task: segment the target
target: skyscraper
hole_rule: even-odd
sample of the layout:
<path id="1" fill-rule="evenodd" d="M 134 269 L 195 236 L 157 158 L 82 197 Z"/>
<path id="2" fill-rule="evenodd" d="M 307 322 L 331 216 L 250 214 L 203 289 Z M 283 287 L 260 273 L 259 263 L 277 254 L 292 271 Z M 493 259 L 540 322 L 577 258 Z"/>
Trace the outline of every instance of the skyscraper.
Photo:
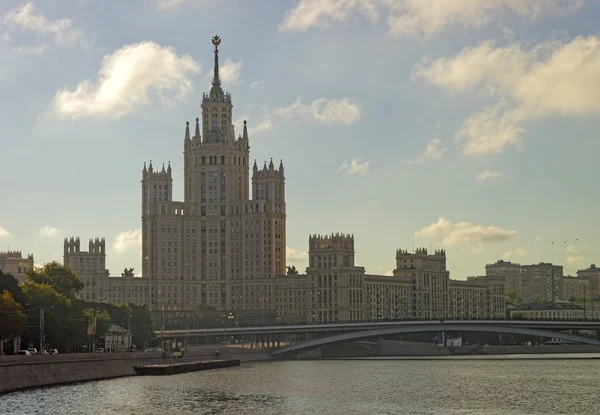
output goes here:
<path id="1" fill-rule="evenodd" d="M 221 310 L 254 309 L 266 306 L 272 297 L 271 283 L 256 284 L 256 280 L 268 280 L 285 273 L 286 227 L 284 169 L 282 161 L 276 169 L 272 159 L 260 169 L 254 160 L 252 171 L 252 198 L 250 199 L 250 179 L 249 137 L 245 120 L 242 134 L 236 137 L 232 120 L 232 96 L 222 88 L 219 72 L 219 47 L 222 40 L 217 35 L 211 40 L 214 47 L 214 73 L 210 92 L 203 94 L 201 107 L 202 119 L 196 118 L 193 136 L 187 123 L 183 142 L 184 156 L 184 202 L 172 201 L 172 170 L 170 162 L 159 170 L 151 163 L 142 170 L 142 277 L 149 280 L 150 293 L 149 304 L 152 309 L 189 310 L 207 306 Z"/>

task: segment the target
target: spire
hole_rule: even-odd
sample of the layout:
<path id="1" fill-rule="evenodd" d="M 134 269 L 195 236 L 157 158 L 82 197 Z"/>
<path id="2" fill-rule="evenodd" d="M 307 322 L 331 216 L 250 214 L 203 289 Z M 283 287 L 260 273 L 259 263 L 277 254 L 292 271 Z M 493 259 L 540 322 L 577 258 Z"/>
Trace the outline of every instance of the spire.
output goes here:
<path id="1" fill-rule="evenodd" d="M 264 171 L 268 170 L 267 169 L 267 165 L 265 160 L 263 170 Z"/>
<path id="2" fill-rule="evenodd" d="M 221 86 L 221 82 L 219 74 L 218 46 L 219 46 L 221 42 L 221 38 L 216 34 L 212 39 L 212 43 L 214 46 L 214 72 L 210 94 L 211 97 L 223 97 L 223 92 Z"/>
<path id="3" fill-rule="evenodd" d="M 165 173 L 166 172 L 165 169 L 164 163 L 162 163 L 162 171 L 160 172 Z"/>
<path id="4" fill-rule="evenodd" d="M 257 171 L 256 170 L 258 169 L 256 159 L 254 161 L 253 170 Z"/>
<path id="5" fill-rule="evenodd" d="M 200 135 L 199 123 L 199 119 L 197 116 L 196 120 L 195 133 L 195 137 L 199 137 Z"/>
<path id="6" fill-rule="evenodd" d="M 243 130 L 243 138 L 244 140 L 248 140 L 247 123 L 247 122 L 248 121 L 244 120 L 243 125 L 244 125 Z"/>
<path id="7" fill-rule="evenodd" d="M 145 174 L 147 171 L 146 162 L 144 162 L 143 171 Z"/>
<path id="8" fill-rule="evenodd" d="M 279 170 L 282 171 L 284 170 L 284 168 L 282 160 L 280 158 L 280 161 Z"/>
<path id="9" fill-rule="evenodd" d="M 168 161 L 168 164 L 167 171 L 169 174 L 170 175 L 172 171 L 170 164 L 170 161 Z"/>
<path id="10" fill-rule="evenodd" d="M 151 173 L 153 172 L 152 160 L 150 160 L 148 171 Z"/>
<path id="11" fill-rule="evenodd" d="M 269 166 L 269 170 L 272 170 L 270 171 L 274 170 L 274 166 L 272 158 L 270 160 Z"/>
<path id="12" fill-rule="evenodd" d="M 185 141 L 189 141 L 190 139 L 189 122 L 188 120 L 186 123 L 185 137 Z"/>

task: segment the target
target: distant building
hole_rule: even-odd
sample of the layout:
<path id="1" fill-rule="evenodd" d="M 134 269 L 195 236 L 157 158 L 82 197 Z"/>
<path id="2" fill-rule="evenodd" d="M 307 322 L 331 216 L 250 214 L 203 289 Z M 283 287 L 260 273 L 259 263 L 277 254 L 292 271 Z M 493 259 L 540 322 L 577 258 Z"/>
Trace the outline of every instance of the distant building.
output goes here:
<path id="1" fill-rule="evenodd" d="M 0 252 L 0 271 L 6 274 L 10 274 L 17 279 L 20 284 L 27 281 L 26 272 L 34 267 L 34 258 L 32 254 L 27 255 L 27 257 L 23 257 L 21 251 L 8 251 L 4 252 Z"/>
<path id="2" fill-rule="evenodd" d="M 83 289 L 79 294 L 80 298 L 87 300 L 102 301 L 108 300 L 107 295 L 109 286 L 108 279 L 109 272 L 106 268 L 106 246 L 104 238 L 100 238 L 90 239 L 88 245 L 88 251 L 82 251 L 80 239 L 72 237 L 70 238 L 65 238 L 63 246 L 64 253 L 63 258 L 64 265 L 70 267 L 75 275 L 77 275 L 84 285 Z"/>
<path id="3" fill-rule="evenodd" d="M 132 335 L 131 331 L 120 326 L 116 325 L 110 325 L 109 328 L 104 337 L 104 347 L 105 351 L 110 352 L 124 352 L 129 351 L 130 346 L 133 344 L 132 339 Z"/>
<path id="4" fill-rule="evenodd" d="M 506 282 L 506 291 L 513 291 L 521 298 L 523 293 L 522 287 L 521 268 L 522 268 L 520 264 L 510 262 L 501 260 L 498 260 L 495 264 L 486 264 L 486 276 L 495 276 L 504 277 Z"/>
<path id="5" fill-rule="evenodd" d="M 591 281 L 585 278 L 568 276 L 564 276 L 562 279 L 562 293 L 561 300 L 566 301 L 573 301 L 573 299 L 591 298 L 590 282 Z"/>
<path id="6" fill-rule="evenodd" d="M 537 304 L 535 303 L 523 304 L 519 306 L 516 306 L 510 310 L 510 315 L 511 319 L 540 320 L 583 320 L 585 314 L 588 314 L 588 318 L 593 317 L 590 312 L 584 314 L 584 308 L 580 305 L 570 302 L 558 301 L 560 302 L 542 303 Z"/>
<path id="7" fill-rule="evenodd" d="M 589 268 L 580 270 L 577 271 L 577 277 L 586 279 L 590 281 L 590 287 L 589 285 L 590 291 L 588 296 L 593 297 L 600 297 L 600 269 L 595 264 L 591 264 Z"/>
<path id="8" fill-rule="evenodd" d="M 562 286 L 563 267 L 549 263 L 540 263 L 533 265 L 525 265 L 521 267 L 521 276 L 522 296 L 523 302 L 534 302 L 539 299 L 549 303 L 561 300 L 562 296 L 561 290 Z"/>

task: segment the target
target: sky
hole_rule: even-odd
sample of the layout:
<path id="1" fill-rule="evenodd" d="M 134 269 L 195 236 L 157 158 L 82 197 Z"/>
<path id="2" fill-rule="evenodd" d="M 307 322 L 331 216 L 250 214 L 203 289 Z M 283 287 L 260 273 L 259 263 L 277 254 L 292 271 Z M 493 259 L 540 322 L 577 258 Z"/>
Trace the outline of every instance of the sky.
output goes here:
<path id="1" fill-rule="evenodd" d="M 236 131 L 241 132 L 242 120 L 248 120 L 251 160 L 285 162 L 288 264 L 303 270 L 307 265 L 308 234 L 353 233 L 357 262 L 371 274 L 391 274 L 397 249 L 445 248 L 452 279 L 485 274 L 485 265 L 502 259 L 525 264 L 547 262 L 563 265 L 566 275 L 600 260 L 597 171 L 600 100 L 600 0 L 133 0 L 129 1 L 51 0 L 28 2 L 5 0 L 0 3 L 0 195 L 0 248 L 33 253 L 37 264 L 62 259 L 63 237 L 79 236 L 84 244 L 92 237 L 106 237 L 108 269 L 117 276 L 125 266 L 141 270 L 141 173 L 144 162 L 171 163 L 174 179 L 174 200 L 183 200 L 183 146 L 185 123 L 199 117 L 202 93 L 209 90 L 213 59 L 211 39 L 217 33 L 222 39 L 220 54 L 223 89 L 232 93 Z"/>

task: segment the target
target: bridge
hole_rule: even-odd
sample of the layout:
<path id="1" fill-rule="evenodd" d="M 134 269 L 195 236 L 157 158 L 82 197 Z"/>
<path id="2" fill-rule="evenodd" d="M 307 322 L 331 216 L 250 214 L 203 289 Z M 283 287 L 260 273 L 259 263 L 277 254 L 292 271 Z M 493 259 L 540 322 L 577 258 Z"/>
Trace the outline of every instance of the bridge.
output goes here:
<path id="1" fill-rule="evenodd" d="M 485 324 L 457 322 L 423 322 L 419 324 L 399 325 L 388 327 L 374 328 L 329 336 L 310 340 L 282 348 L 273 352 L 273 357 L 283 357 L 287 355 L 305 352 L 323 346 L 374 337 L 423 332 L 490 332 L 516 334 L 550 338 L 559 339 L 571 342 L 600 346 L 600 340 L 593 338 L 558 331 L 553 331 L 540 325 L 532 327 L 524 324 L 517 324 L 513 322 L 502 324 L 486 322 Z"/>
<path id="2" fill-rule="evenodd" d="M 329 344 L 351 341 L 366 338 L 407 333 L 432 332 L 493 332 L 518 334 L 560 339 L 585 344 L 600 345 L 600 340 L 564 332 L 572 330 L 600 330 L 600 321 L 530 320 L 443 320 L 417 321 L 398 321 L 347 323 L 257 326 L 253 327 L 228 327 L 181 330 L 155 331 L 157 338 L 198 341 L 202 337 L 208 344 L 209 338 L 239 338 L 252 344 L 259 343 L 276 346 L 282 341 L 286 343 L 297 343 L 280 349 L 274 354 L 284 354 L 303 351 Z"/>

